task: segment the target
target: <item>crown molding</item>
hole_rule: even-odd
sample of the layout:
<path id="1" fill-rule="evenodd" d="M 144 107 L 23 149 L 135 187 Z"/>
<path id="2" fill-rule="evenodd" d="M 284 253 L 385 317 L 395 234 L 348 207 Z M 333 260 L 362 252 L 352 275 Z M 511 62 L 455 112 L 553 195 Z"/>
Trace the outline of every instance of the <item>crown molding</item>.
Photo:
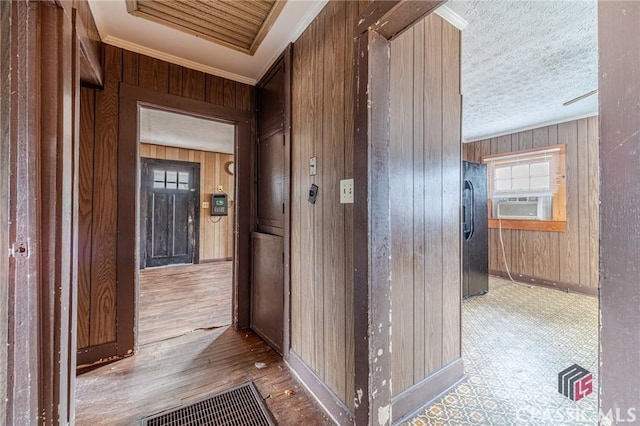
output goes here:
<path id="1" fill-rule="evenodd" d="M 435 13 L 445 20 L 452 24 L 452 25 L 460 30 L 464 30 L 468 26 L 468 22 L 461 16 L 455 12 L 451 9 L 446 5 L 441 6 L 435 10 Z"/>
<path id="2" fill-rule="evenodd" d="M 188 68 L 214 75 L 231 80 L 250 85 L 255 85 L 257 81 L 253 79 L 240 75 L 222 70 L 217 68 L 204 65 L 200 63 L 153 49 L 115 37 L 107 34 L 102 41 L 107 44 L 148 56 Z"/>

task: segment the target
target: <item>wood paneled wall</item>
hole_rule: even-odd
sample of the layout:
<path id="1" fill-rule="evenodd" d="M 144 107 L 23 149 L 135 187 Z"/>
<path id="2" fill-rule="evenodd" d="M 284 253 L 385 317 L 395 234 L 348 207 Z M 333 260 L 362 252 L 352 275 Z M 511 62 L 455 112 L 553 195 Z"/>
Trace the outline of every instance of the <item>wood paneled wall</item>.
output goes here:
<path id="1" fill-rule="evenodd" d="M 119 107 L 119 83 L 124 83 L 160 93 L 174 95 L 247 111 L 251 110 L 251 86 L 235 82 L 111 46 L 104 46 L 104 90 L 97 91 L 82 88 L 80 105 L 81 113 L 80 134 L 81 138 L 79 248 L 78 343 L 80 362 L 102 357 L 89 354 L 108 354 L 107 348 L 115 343 L 117 330 L 116 281 L 116 260 L 119 255 L 130 257 L 131 253 L 117 254 L 117 199 Z"/>
<path id="2" fill-rule="evenodd" d="M 601 237 L 601 271 L 599 348 L 600 352 L 599 364 L 600 410 L 612 424 L 637 423 L 638 403 L 640 399 L 640 375 L 635 370 L 640 361 L 640 322 L 637 317 L 640 294 L 638 260 L 640 256 L 640 245 L 638 219 L 640 198 L 640 163 L 637 158 L 640 147 L 640 83 L 637 77 L 640 73 L 640 51 L 638 42 L 640 38 L 640 2 L 632 1 L 598 2 L 599 82 L 599 98 L 601 137 L 600 147 L 602 185 L 600 210 L 602 230 Z"/>
<path id="3" fill-rule="evenodd" d="M 544 282 L 558 283 L 562 286 L 583 287 L 587 291 L 598 287 L 599 247 L 599 165 L 598 142 L 598 117 L 590 117 L 471 143 L 464 144 L 464 160 L 480 163 L 482 156 L 558 144 L 566 144 L 567 206 L 567 232 L 546 232 L 502 229 L 506 261 L 514 279 L 530 277 Z M 498 229 L 490 229 L 489 240 L 489 270 L 506 274 Z"/>
<path id="4" fill-rule="evenodd" d="M 339 203 L 339 180 L 353 177 L 354 119 L 354 102 L 353 29 L 360 10 L 358 2 L 330 1 L 295 43 L 293 51 L 292 128 L 291 281 L 291 348 L 350 409 L 354 408 L 354 357 L 352 237 L 353 229 L 353 205 Z M 316 203 L 311 205 L 307 200 L 310 184 L 317 184 L 319 191 Z M 309 158 L 317 156 L 317 175 L 309 176 Z"/>
<path id="5" fill-rule="evenodd" d="M 391 42 L 391 143 L 390 152 L 391 172 L 392 336 L 393 347 L 392 358 L 393 395 L 396 396 L 461 357 L 460 330 L 461 281 L 460 256 L 460 188 L 461 148 L 460 131 L 461 109 L 460 84 L 460 31 L 433 13 Z"/>
<path id="6" fill-rule="evenodd" d="M 229 259 L 233 258 L 233 209 L 231 203 L 229 207 L 229 215 L 218 218 L 211 218 L 209 209 L 202 209 L 202 202 L 210 202 L 210 194 L 218 192 L 218 186 L 223 186 L 223 192 L 229 195 L 231 201 L 234 196 L 234 177 L 225 172 L 224 165 L 228 162 L 233 160 L 233 155 L 229 154 L 162 146 L 153 144 L 141 143 L 140 148 L 140 157 L 169 160 L 188 161 L 200 164 L 200 236 L 200 261 Z"/>

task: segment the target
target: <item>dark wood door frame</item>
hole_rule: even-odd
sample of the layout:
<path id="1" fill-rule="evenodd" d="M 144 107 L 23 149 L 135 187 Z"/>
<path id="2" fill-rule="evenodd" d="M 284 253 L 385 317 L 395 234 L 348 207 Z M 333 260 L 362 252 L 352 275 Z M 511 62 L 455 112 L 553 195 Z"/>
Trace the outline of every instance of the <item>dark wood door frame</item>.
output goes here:
<path id="1" fill-rule="evenodd" d="M 598 16 L 600 124 L 600 165 L 601 169 L 600 202 L 600 358 L 599 362 L 600 412 L 609 417 L 613 424 L 637 422 L 640 415 L 640 376 L 634 371 L 640 360 L 640 323 L 638 319 L 638 305 L 640 301 L 639 273 L 637 265 L 640 254 L 640 244 L 638 240 L 638 202 L 640 195 L 638 152 L 640 148 L 640 83 L 637 78 L 640 71 L 640 51 L 638 45 L 640 38 L 640 3 L 633 1 L 604 2 L 598 2 Z"/>
<path id="2" fill-rule="evenodd" d="M 118 286 L 116 306 L 118 318 L 117 339 L 117 357 L 132 355 L 136 349 L 137 335 L 136 316 L 139 282 L 138 278 L 140 225 L 140 143 L 138 139 L 138 110 L 140 105 L 234 124 L 236 128 L 234 157 L 235 165 L 235 193 L 234 256 L 232 308 L 233 325 L 238 330 L 249 326 L 250 304 L 250 240 L 253 227 L 252 217 L 254 166 L 252 142 L 252 112 L 219 106 L 178 96 L 161 93 L 121 83 L 119 90 L 120 119 L 119 123 L 118 178 L 118 226 L 116 275 Z"/>
<path id="3" fill-rule="evenodd" d="M 155 164 L 160 165 L 166 165 L 175 164 L 187 167 L 193 168 L 195 172 L 193 176 L 194 180 L 193 185 L 195 189 L 195 200 L 196 208 L 194 212 L 194 239 L 192 260 L 194 264 L 199 264 L 200 236 L 200 223 L 201 219 L 200 208 L 200 194 L 201 184 L 200 163 L 175 160 L 170 160 L 146 158 L 141 159 L 141 167 L 147 166 Z M 145 259 L 146 255 L 141 255 L 146 252 L 147 238 L 147 230 L 145 224 L 141 224 L 140 231 L 140 269 L 144 269 L 146 265 Z M 141 169 L 140 194 L 140 210 L 141 218 L 146 216 L 148 189 L 143 184 L 144 175 Z"/>
<path id="4" fill-rule="evenodd" d="M 391 307 L 391 268 L 390 264 L 391 246 L 389 175 L 390 165 L 389 149 L 390 91 L 390 40 L 412 26 L 444 2 L 440 0 L 428 1 L 401 0 L 397 1 L 375 1 L 361 16 L 355 32 L 355 83 L 356 93 L 355 116 L 354 179 L 356 187 L 354 209 L 354 312 L 355 344 L 355 387 L 361 397 L 356 396 L 355 421 L 356 425 L 392 425 L 392 403 L 391 374 L 392 369 L 391 342 L 391 323 L 389 314 Z"/>
<path id="5" fill-rule="evenodd" d="M 1 208 L 0 221 L 4 259 L 0 263 L 0 312 L 4 329 L 0 333 L 0 381 L 0 424 L 68 424 L 74 418 L 75 330 L 77 269 L 74 261 L 77 257 L 78 165 L 78 107 L 80 76 L 79 22 L 75 8 L 64 9 L 51 2 L 3 2 L 0 8 L 0 100 Z"/>

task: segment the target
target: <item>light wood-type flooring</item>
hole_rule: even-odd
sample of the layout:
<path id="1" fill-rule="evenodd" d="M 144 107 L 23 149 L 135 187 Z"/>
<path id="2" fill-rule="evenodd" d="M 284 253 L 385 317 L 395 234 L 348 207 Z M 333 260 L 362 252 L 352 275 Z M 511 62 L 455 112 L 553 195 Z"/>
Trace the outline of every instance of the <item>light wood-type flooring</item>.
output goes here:
<path id="1" fill-rule="evenodd" d="M 231 326 L 231 262 L 148 269 L 140 272 L 139 339 L 139 350 L 134 356 L 86 372 L 77 376 L 76 397 L 76 424 L 80 426 L 99 425 L 139 425 L 142 418 L 207 396 L 248 381 L 254 382 L 279 425 L 317 425 L 332 424 L 320 410 L 312 398 L 293 377 L 280 356 L 251 331 L 235 331 Z M 256 362 L 263 362 L 268 366 L 263 369 L 255 368 Z"/>

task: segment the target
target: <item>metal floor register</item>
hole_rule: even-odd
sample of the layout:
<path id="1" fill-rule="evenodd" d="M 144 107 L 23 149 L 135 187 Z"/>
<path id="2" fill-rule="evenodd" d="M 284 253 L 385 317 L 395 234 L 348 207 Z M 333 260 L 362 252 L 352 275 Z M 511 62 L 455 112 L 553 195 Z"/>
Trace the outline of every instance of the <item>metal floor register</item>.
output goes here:
<path id="1" fill-rule="evenodd" d="M 146 418 L 142 420 L 142 426 L 275 426 L 276 424 L 267 409 L 257 389 L 253 383 L 249 382 L 195 403 Z"/>

